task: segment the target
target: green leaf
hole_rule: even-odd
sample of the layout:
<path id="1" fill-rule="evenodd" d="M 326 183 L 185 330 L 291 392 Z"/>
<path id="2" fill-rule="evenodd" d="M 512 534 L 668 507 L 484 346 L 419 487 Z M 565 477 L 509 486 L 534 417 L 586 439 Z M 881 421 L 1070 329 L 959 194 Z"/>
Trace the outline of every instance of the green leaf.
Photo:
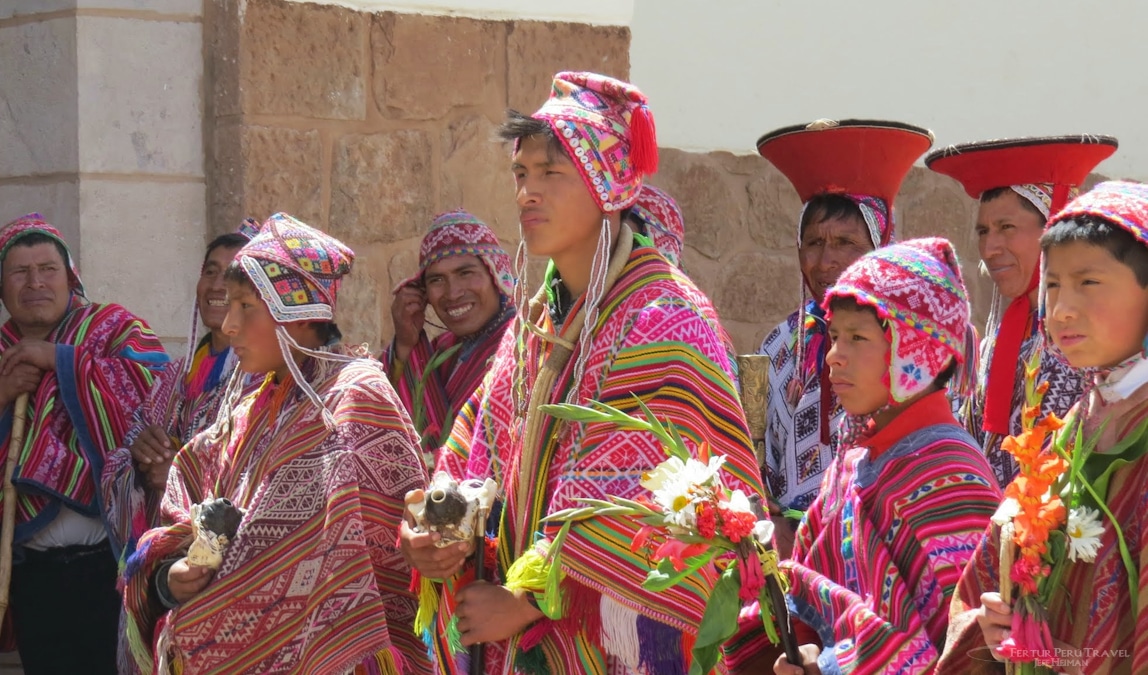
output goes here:
<path id="1" fill-rule="evenodd" d="M 720 646 L 736 633 L 738 616 L 741 604 L 739 597 L 740 577 L 736 565 L 731 565 L 720 576 L 707 603 L 697 637 L 696 645 L 700 646 L 715 645 Z"/>
<path id="2" fill-rule="evenodd" d="M 692 653 L 693 657 L 690 667 L 689 675 L 710 675 L 716 665 L 721 653 L 721 649 L 720 645 L 715 645 L 701 646 L 695 645 Z"/>
<path id="3" fill-rule="evenodd" d="M 673 443 L 665 448 L 667 452 L 671 457 L 675 457 L 684 462 L 691 457 L 679 432 L 676 425 L 668 419 L 666 421 L 669 427 Z"/>
<path id="4" fill-rule="evenodd" d="M 768 580 L 763 586 L 758 599 L 761 617 L 767 637 L 773 645 L 777 645 L 782 644 L 778 630 L 778 620 L 774 613 L 772 601 L 770 595 Z"/>
<path id="5" fill-rule="evenodd" d="M 615 421 L 612 415 L 588 407 L 570 404 L 547 404 L 539 406 L 539 412 L 563 420 L 579 422 L 611 422 Z"/>
<path id="6" fill-rule="evenodd" d="M 790 508 L 788 508 L 783 510 L 782 515 L 786 518 L 801 521 L 804 517 L 806 512 Z"/>
<path id="7" fill-rule="evenodd" d="M 641 409 L 649 425 L 649 429 L 662 443 L 664 447 L 670 448 L 673 444 L 673 439 L 651 411 L 641 399 L 636 395 L 632 395 L 635 401 Z"/>
<path id="8" fill-rule="evenodd" d="M 713 549 L 698 556 L 688 558 L 684 561 L 686 566 L 683 570 L 679 571 L 674 568 L 672 562 L 667 558 L 660 561 L 655 569 L 650 570 L 645 581 L 643 582 L 642 587 L 650 591 L 659 592 L 670 588 L 678 584 L 687 577 L 695 573 L 702 567 L 710 563 L 718 551 Z"/>

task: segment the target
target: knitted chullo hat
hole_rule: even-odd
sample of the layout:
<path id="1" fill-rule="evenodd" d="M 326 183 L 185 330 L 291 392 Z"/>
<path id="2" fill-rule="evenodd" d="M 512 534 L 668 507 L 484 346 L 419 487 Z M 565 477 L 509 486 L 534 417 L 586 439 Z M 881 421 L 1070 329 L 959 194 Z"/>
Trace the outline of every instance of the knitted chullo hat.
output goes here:
<path id="1" fill-rule="evenodd" d="M 1049 226 L 1065 221 L 1083 217 L 1091 217 L 1104 220 L 1129 232 L 1139 242 L 1148 247 L 1148 185 L 1126 181 L 1108 181 L 1096 185 L 1093 189 L 1070 202 L 1050 219 Z"/>
<path id="2" fill-rule="evenodd" d="M 634 85 L 606 76 L 585 72 L 560 72 L 555 77 L 549 99 L 532 117 L 549 122 L 570 158 L 581 174 L 588 189 L 604 212 L 616 212 L 633 205 L 642 186 L 643 177 L 657 172 L 658 158 L 655 124 L 646 98 Z"/>
<path id="3" fill-rule="evenodd" d="M 419 268 L 417 273 L 399 284 L 395 291 L 407 285 L 421 285 L 426 269 L 438 261 L 454 256 L 471 255 L 478 257 L 486 267 L 500 292 L 507 298 L 513 297 L 515 281 L 510 258 L 493 231 L 482 220 L 463 210 L 459 209 L 436 216 L 420 245 Z"/>
<path id="4" fill-rule="evenodd" d="M 278 323 L 301 321 L 334 321 L 337 294 L 343 277 L 350 272 L 354 259 L 354 252 L 340 241 L 284 213 L 277 213 L 266 221 L 258 234 L 236 254 L 236 262 L 246 273 Z"/>
<path id="5" fill-rule="evenodd" d="M 953 360 L 965 367 L 954 383 L 958 389 L 967 388 L 972 382 L 976 356 L 975 332 L 970 322 L 970 307 L 957 256 L 948 240 L 940 238 L 925 238 L 903 242 L 874 250 L 850 265 L 827 293 L 824 306 L 831 321 L 830 305 L 835 298 L 851 298 L 861 305 L 873 308 L 886 327 L 890 342 L 890 363 L 886 379 L 890 392 L 890 404 L 899 404 L 924 391 Z"/>

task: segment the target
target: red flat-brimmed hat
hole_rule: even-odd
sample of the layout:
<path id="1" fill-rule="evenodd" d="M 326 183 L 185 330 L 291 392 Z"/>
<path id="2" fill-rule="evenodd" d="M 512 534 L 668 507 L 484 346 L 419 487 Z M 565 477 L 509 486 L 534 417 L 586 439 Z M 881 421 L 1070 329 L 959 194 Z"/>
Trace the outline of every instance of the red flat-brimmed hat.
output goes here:
<path id="1" fill-rule="evenodd" d="M 1118 147 L 1117 138 L 1100 135 L 1071 135 L 1065 136 L 1002 139 L 952 145 L 932 152 L 925 159 L 926 166 L 935 172 L 951 177 L 960 182 L 970 196 L 977 200 L 985 192 L 996 188 L 1032 184 L 1052 187 L 1049 212 L 1054 213 L 1067 203 L 1070 190 L 1080 186 L 1097 165 L 1112 155 Z"/>
<path id="2" fill-rule="evenodd" d="M 848 119 L 839 121 L 819 120 L 808 124 L 785 127 L 765 134 L 756 142 L 758 152 L 778 168 L 795 187 L 803 203 L 821 193 L 843 193 L 860 194 L 880 198 L 890 207 L 905 177 L 915 162 L 933 143 L 933 134 L 928 129 L 894 121 Z"/>

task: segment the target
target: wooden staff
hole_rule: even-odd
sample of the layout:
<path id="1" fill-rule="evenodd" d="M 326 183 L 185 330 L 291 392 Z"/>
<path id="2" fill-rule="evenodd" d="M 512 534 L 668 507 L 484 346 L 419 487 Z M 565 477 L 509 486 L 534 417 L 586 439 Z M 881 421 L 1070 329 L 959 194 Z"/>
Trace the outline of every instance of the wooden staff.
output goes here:
<path id="1" fill-rule="evenodd" d="M 1013 539 L 1015 529 L 1011 520 L 1001 527 L 999 536 L 1000 542 L 1000 563 L 999 567 L 1000 587 L 1000 595 L 1003 603 L 1012 606 L 1012 591 L 1011 570 L 1014 562 L 1015 546 Z M 1015 665 L 1012 661 L 1005 659 L 1006 675 L 1012 675 L 1015 671 Z"/>
<path id="2" fill-rule="evenodd" d="M 3 491 L 3 511 L 0 526 L 0 618 L 4 615 L 9 604 L 9 592 L 12 569 L 12 559 L 17 495 L 12 479 L 24 441 L 27 409 L 29 394 L 23 393 L 18 396 L 14 405 L 14 415 L 5 468 Z"/>
<path id="3" fill-rule="evenodd" d="M 750 436 L 759 466 L 763 465 L 766 427 L 765 414 L 769 356 L 756 355 L 738 355 L 736 359 L 739 371 L 739 392 L 745 413 Z M 779 572 L 772 561 L 763 572 L 771 607 L 776 620 L 779 636 L 789 664 L 798 665 L 802 664 L 796 637 L 793 631 L 784 592 L 778 578 Z M 768 519 L 769 515 L 755 498 L 752 503 L 758 519 Z M 771 545 L 764 545 L 767 554 L 777 555 Z"/>
<path id="4" fill-rule="evenodd" d="M 485 552 L 486 510 L 480 506 L 476 509 L 474 531 L 475 553 L 474 569 L 476 581 L 484 580 L 485 572 Z M 470 646 L 469 675 L 484 675 L 484 646 L 481 642 Z"/>

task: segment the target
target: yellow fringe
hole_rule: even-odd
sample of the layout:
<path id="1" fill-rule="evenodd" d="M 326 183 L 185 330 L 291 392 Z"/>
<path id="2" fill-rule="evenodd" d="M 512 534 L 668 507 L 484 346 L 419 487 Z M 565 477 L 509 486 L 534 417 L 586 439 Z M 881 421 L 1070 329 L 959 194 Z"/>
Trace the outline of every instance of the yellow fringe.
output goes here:
<path id="1" fill-rule="evenodd" d="M 439 606 L 439 592 L 434 582 L 424 577 L 420 579 L 420 587 L 418 597 L 418 607 L 414 624 L 414 633 L 420 636 L 430 630 Z"/>

